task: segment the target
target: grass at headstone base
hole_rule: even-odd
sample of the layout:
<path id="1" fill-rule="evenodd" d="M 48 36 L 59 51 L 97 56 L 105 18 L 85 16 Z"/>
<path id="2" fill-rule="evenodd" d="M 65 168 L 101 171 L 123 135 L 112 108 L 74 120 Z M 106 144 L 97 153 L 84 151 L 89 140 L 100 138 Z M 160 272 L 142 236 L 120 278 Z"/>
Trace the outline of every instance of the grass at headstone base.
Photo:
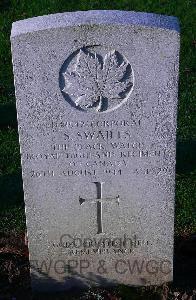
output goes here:
<path id="1" fill-rule="evenodd" d="M 0 233 L 0 291 L 3 290 L 4 296 L 9 298 L 17 286 L 21 297 L 24 288 L 23 281 L 28 286 L 26 277 L 28 273 L 27 259 L 21 247 L 13 246 L 9 241 L 24 236 L 25 228 L 25 220 L 20 160 L 15 104 L 13 76 L 11 60 L 10 41 L 9 41 L 12 22 L 18 20 L 40 15 L 68 11 L 96 9 L 113 9 L 143 11 L 177 16 L 180 20 L 181 33 L 180 73 L 179 78 L 179 96 L 177 142 L 176 190 L 175 230 L 176 242 L 176 249 L 181 253 L 177 257 L 188 273 L 179 269 L 179 275 L 186 277 L 190 274 L 190 280 L 195 275 L 191 274 L 192 252 L 195 248 L 196 218 L 196 132 L 195 85 L 194 81 L 196 40 L 195 33 L 195 9 L 193 0 L 118 0 L 114 1 L 100 0 L 68 0 L 0 0 Z M 89 291 L 75 299 L 192 299 L 185 295 L 185 290 L 175 290 L 174 286 L 166 286 L 161 288 L 135 289 L 120 286 L 116 289 L 109 291 L 97 289 Z M 48 296 L 42 299 L 74 299 L 73 296 L 58 298 Z M 21 262 L 23 267 L 19 266 Z M 193 288 L 190 293 L 193 293 Z"/>

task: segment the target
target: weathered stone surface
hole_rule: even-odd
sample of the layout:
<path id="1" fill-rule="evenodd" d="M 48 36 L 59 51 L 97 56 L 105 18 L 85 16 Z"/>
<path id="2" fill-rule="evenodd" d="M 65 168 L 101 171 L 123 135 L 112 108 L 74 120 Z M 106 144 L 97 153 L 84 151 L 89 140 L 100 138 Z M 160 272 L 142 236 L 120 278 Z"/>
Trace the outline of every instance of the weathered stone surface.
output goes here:
<path id="1" fill-rule="evenodd" d="M 14 22 L 11 37 L 17 104 L 28 234 L 31 266 L 32 284 L 34 289 L 56 289 L 95 284 L 105 285 L 119 283 L 138 285 L 159 284 L 172 279 L 175 165 L 175 150 L 179 41 L 179 32 L 177 18 L 143 13 L 115 11 L 89 11 L 51 15 Z"/>

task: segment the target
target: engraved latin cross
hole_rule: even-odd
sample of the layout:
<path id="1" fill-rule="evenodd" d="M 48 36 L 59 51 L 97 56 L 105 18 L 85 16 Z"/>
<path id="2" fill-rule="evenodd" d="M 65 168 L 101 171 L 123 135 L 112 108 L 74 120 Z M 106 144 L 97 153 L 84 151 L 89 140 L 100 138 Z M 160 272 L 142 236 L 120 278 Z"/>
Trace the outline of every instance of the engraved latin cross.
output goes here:
<path id="1" fill-rule="evenodd" d="M 92 182 L 96 185 L 97 191 L 97 198 L 87 198 L 87 199 L 79 197 L 79 202 L 81 206 L 84 202 L 97 203 L 97 223 L 98 229 L 97 234 L 103 233 L 103 223 L 102 208 L 102 204 L 105 202 L 116 201 L 118 204 L 119 206 L 119 202 L 120 198 L 119 195 L 115 197 L 107 197 L 103 198 L 102 193 L 102 187 L 104 183 L 105 182 Z"/>

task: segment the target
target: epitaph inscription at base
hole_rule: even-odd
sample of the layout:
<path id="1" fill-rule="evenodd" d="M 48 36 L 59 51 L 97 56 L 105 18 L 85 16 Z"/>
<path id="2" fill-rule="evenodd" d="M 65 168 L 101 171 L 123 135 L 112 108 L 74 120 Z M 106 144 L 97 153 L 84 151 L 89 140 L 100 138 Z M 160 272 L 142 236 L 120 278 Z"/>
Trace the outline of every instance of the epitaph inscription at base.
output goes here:
<path id="1" fill-rule="evenodd" d="M 11 38 L 22 164 L 31 271 L 32 286 L 34 290 L 55 290 L 94 285 L 112 285 L 120 283 L 131 285 L 140 285 L 161 284 L 173 279 L 174 188 L 175 184 L 175 153 L 179 44 L 179 30 L 177 18 L 144 13 L 116 11 L 89 11 L 42 16 L 13 23 Z"/>

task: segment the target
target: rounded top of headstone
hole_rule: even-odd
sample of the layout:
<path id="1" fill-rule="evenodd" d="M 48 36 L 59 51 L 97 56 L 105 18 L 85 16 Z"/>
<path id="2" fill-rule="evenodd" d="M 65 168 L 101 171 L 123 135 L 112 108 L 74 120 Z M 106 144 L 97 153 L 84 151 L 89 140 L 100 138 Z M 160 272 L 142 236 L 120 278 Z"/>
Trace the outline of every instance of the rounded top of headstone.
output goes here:
<path id="1" fill-rule="evenodd" d="M 91 10 L 89 11 L 82 11 L 61 13 L 35 17 L 27 19 L 14 22 L 12 25 L 11 37 L 31 32 L 49 29 L 70 26 L 74 26 L 101 24 L 128 25 L 133 25 L 153 27 L 161 28 L 165 29 L 174 30 L 180 32 L 178 18 L 171 16 L 142 12 L 127 11 L 111 10 Z"/>

